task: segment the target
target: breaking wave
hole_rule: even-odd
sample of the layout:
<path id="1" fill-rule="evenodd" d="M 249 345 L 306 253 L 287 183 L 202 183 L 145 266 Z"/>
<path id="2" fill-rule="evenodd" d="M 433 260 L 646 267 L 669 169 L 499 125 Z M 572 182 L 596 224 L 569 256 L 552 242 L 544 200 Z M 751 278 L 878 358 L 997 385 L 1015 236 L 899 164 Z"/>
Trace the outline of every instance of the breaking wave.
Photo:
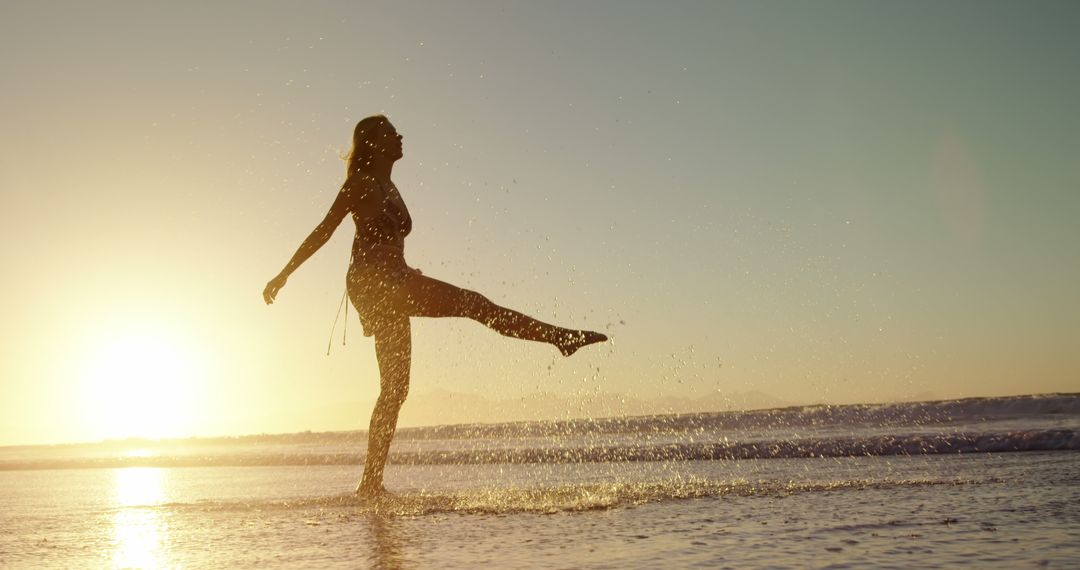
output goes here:
<path id="1" fill-rule="evenodd" d="M 1075 430 L 1061 429 L 992 433 L 889 435 L 861 437 L 809 438 L 741 442 L 737 441 L 678 443 L 655 445 L 600 445 L 577 447 L 556 446 L 515 448 L 440 449 L 425 451 L 392 452 L 389 461 L 394 464 L 419 465 L 510 464 L 549 464 L 660 461 L 681 461 L 915 455 L 1080 450 L 1080 435 Z M 337 453 L 252 453 L 205 455 L 168 455 L 144 457 L 114 456 L 87 458 L 65 458 L 0 462 L 0 470 L 138 467 L 359 465 L 364 461 L 363 453 Z"/>

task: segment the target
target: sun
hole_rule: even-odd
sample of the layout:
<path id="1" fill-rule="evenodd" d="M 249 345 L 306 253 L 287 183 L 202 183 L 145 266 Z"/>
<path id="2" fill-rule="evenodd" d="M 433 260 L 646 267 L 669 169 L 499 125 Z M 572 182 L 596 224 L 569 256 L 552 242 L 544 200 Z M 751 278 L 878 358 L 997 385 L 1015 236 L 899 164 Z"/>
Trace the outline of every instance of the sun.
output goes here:
<path id="1" fill-rule="evenodd" d="M 197 398 L 201 381 L 201 363 L 191 348 L 178 341 L 174 335 L 145 330 L 114 335 L 99 341 L 89 356 L 84 372 L 80 404 L 90 429 L 89 437 L 105 439 L 138 437 L 153 438 L 190 436 L 197 427 Z"/>

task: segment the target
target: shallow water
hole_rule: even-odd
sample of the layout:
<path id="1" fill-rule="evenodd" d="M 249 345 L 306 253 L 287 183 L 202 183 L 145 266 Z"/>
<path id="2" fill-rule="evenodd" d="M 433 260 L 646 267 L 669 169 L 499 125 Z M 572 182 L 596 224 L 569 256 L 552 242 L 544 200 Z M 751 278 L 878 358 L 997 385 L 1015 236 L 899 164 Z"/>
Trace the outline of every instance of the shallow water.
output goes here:
<path id="1" fill-rule="evenodd" d="M 1074 567 L 1080 563 L 1080 451 L 992 454 L 626 463 L 429 465 L 391 465 L 386 480 L 395 497 L 379 502 L 360 501 L 349 494 L 359 470 L 354 466 L 300 466 L 79 469 L 0 472 L 0 566 L 15 568 L 381 567 L 394 568 L 536 567 L 540 568 L 725 567 Z"/>
<path id="2" fill-rule="evenodd" d="M 824 406 L 743 412 L 403 429 L 394 443 L 385 483 L 394 496 L 381 501 L 363 501 L 350 494 L 363 467 L 363 432 L 289 434 L 168 441 L 117 441 L 89 444 L 0 448 L 0 568 L 470 568 L 897 567 L 1079 567 L 1080 557 L 1080 394 L 1048 395 L 863 406 Z"/>

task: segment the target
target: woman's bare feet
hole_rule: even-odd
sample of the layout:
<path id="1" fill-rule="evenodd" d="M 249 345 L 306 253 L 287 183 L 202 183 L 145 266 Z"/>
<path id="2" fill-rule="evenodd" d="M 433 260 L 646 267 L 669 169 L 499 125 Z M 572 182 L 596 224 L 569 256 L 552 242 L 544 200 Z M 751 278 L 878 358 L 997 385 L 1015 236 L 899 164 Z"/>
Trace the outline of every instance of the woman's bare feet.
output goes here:
<path id="1" fill-rule="evenodd" d="M 375 499 L 389 495 L 388 492 L 382 484 L 367 484 L 363 481 L 356 487 L 355 494 L 361 498 Z"/>
<path id="2" fill-rule="evenodd" d="M 564 356 L 568 357 L 575 353 L 578 349 L 588 345 L 608 340 L 607 336 L 601 333 L 593 331 L 571 331 L 562 337 L 555 343 Z"/>

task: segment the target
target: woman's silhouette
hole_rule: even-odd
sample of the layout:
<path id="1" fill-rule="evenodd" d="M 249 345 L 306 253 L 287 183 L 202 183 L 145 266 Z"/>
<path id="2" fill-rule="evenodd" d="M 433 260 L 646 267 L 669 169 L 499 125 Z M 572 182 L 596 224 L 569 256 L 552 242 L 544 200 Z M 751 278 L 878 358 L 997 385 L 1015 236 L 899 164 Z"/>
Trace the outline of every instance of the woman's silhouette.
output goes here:
<path id="1" fill-rule="evenodd" d="M 347 280 L 348 295 L 359 314 L 365 336 L 374 336 L 381 383 L 381 390 L 370 423 L 368 449 L 363 476 L 356 490 L 359 494 L 374 496 L 385 492 L 382 483 L 384 466 L 400 408 L 408 393 L 411 358 L 410 317 L 468 317 L 510 337 L 550 343 L 568 357 L 583 346 L 607 340 L 602 333 L 567 329 L 544 323 L 520 313 L 497 305 L 478 293 L 427 277 L 407 266 L 404 257 L 404 239 L 411 230 L 411 219 L 403 199 L 391 179 L 392 166 L 403 156 L 402 137 L 385 116 L 377 115 L 359 121 L 354 131 L 352 151 L 348 158 L 347 178 L 326 216 L 303 242 L 283 270 L 267 284 L 263 294 L 266 304 L 271 304 L 289 276 L 327 241 L 346 215 L 352 215 L 356 228 Z"/>

